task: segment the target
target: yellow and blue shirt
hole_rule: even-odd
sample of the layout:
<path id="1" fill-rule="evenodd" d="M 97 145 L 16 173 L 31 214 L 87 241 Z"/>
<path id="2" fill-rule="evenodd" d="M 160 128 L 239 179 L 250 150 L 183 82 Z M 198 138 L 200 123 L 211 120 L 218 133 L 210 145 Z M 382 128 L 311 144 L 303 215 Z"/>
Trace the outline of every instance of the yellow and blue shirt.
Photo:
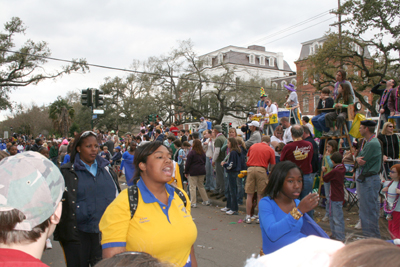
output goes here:
<path id="1" fill-rule="evenodd" d="M 192 219 L 189 199 L 186 206 L 175 192 L 174 188 L 167 184 L 165 185 L 168 196 L 168 204 L 166 205 L 159 201 L 148 189 L 141 178 L 137 184 L 139 190 L 138 199 L 138 206 L 133 218 L 131 219 L 127 189 L 123 190 L 119 195 L 107 208 L 101 220 L 99 225 L 102 236 L 101 244 L 103 249 L 113 247 L 126 247 L 126 251 L 134 251 L 145 252 L 162 261 L 168 262 L 178 266 L 191 266 L 190 257 L 191 248 L 197 237 L 197 229 Z M 186 198 L 188 198 L 185 192 L 183 192 Z"/>

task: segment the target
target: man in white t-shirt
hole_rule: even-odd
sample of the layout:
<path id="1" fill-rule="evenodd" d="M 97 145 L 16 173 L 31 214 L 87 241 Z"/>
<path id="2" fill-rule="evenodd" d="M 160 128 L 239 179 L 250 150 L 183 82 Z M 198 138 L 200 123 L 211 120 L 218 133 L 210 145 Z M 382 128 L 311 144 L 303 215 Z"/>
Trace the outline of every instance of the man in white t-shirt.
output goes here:
<path id="1" fill-rule="evenodd" d="M 286 144 L 293 141 L 292 135 L 291 132 L 291 128 L 292 126 L 290 125 L 289 118 L 287 117 L 282 117 L 281 119 L 281 123 L 283 127 L 285 130 L 284 134 L 283 139 L 285 143 Z"/>

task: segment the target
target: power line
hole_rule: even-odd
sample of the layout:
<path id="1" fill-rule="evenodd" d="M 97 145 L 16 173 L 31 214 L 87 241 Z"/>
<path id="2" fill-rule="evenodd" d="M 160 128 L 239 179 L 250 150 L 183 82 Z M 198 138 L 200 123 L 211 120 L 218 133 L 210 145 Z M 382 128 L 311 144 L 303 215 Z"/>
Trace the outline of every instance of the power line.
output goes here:
<path id="1" fill-rule="evenodd" d="M 222 85 L 226 85 L 234 87 L 242 87 L 255 88 L 259 89 L 263 86 L 240 85 L 231 83 L 223 82 L 219 82 L 207 80 L 202 80 L 191 78 L 175 76 L 171 76 L 154 73 L 127 69 L 115 67 L 111 67 L 102 65 L 86 63 L 83 63 L 87 66 L 95 67 L 100 68 L 120 71 L 139 74 L 144 75 L 149 75 L 167 78 L 181 79 L 183 80 L 199 82 L 218 84 Z M 78 63 L 75 61 L 69 60 L 56 58 L 47 56 L 35 55 L 32 54 L 19 52 L 6 49 L 0 49 L 0 51 L 6 52 L 28 56 L 40 58 L 56 61 L 68 63 Z M 286 89 L 281 89 L 269 88 L 265 87 L 265 89 L 275 90 L 286 91 Z"/>
<path id="2" fill-rule="evenodd" d="M 319 14 L 309 18 L 305 20 L 293 25 L 274 33 L 268 35 L 260 39 L 253 42 L 251 43 L 257 43 L 269 38 L 280 34 L 295 28 L 303 25 L 319 18 L 329 15 L 330 9 Z M 249 42 L 248 44 L 250 44 Z"/>
<path id="3" fill-rule="evenodd" d="M 315 24 L 305 28 L 292 33 L 282 37 L 274 40 L 270 42 L 264 43 L 265 44 L 269 44 L 274 42 L 285 38 L 292 35 L 297 33 L 308 29 L 320 24 L 332 19 L 334 19 L 333 17 L 328 19 L 327 19 L 323 21 L 319 22 Z"/>

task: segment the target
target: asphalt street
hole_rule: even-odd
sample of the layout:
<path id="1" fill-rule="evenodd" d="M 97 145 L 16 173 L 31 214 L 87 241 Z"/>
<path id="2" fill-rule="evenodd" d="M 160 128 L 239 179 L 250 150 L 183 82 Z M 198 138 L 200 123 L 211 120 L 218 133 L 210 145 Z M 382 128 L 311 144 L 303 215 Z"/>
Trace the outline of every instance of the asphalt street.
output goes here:
<path id="1" fill-rule="evenodd" d="M 253 253 L 259 253 L 262 244 L 260 228 L 258 224 L 247 224 L 238 222 L 244 218 L 244 213 L 237 215 L 227 215 L 219 210 L 222 207 L 210 206 L 202 206 L 201 204 L 196 208 L 192 209 L 192 215 L 197 226 L 198 236 L 195 245 L 195 252 L 199 267 L 200 266 L 227 267 L 236 267 L 243 266 L 247 258 L 250 258 Z M 53 248 L 44 252 L 42 261 L 50 266 L 59 267 L 65 267 L 63 254 L 59 242 L 53 241 Z"/>

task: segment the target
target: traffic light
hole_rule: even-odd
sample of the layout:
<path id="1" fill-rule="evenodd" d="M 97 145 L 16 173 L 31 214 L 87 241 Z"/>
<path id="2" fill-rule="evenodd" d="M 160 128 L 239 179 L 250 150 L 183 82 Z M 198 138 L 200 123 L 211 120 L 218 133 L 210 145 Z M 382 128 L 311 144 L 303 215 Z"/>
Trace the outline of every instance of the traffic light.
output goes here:
<path id="1" fill-rule="evenodd" d="M 96 89 L 95 92 L 95 98 L 94 96 L 95 106 L 96 108 L 100 106 L 104 105 L 103 96 L 103 91 Z"/>
<path id="2" fill-rule="evenodd" d="M 82 105 L 90 107 L 93 105 L 92 98 L 92 90 L 90 89 L 84 89 L 83 91 L 82 89 L 81 101 Z"/>
<path id="3" fill-rule="evenodd" d="M 224 135 L 228 136 L 228 127 L 227 122 L 226 124 L 225 122 L 221 124 Z"/>
<path id="4" fill-rule="evenodd" d="M 229 123 L 229 128 L 232 128 L 232 122 Z"/>

